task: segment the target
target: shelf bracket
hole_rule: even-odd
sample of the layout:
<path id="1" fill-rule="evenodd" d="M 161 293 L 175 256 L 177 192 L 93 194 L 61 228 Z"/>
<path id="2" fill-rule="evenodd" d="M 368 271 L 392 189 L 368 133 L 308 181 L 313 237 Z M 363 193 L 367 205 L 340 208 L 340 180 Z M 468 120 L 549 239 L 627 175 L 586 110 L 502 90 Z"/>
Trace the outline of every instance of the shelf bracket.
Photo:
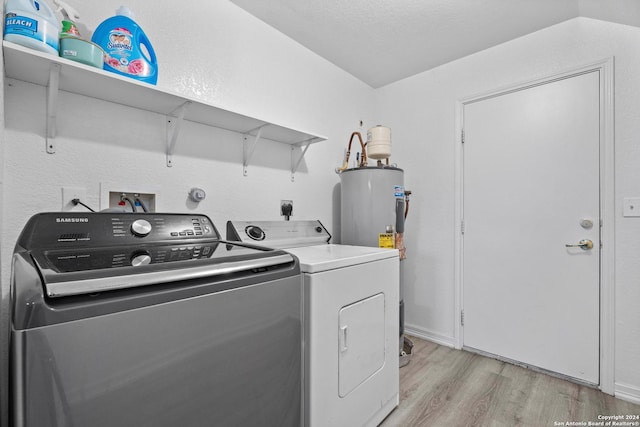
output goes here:
<path id="1" fill-rule="evenodd" d="M 243 134 L 243 176 L 248 176 L 248 166 L 253 155 L 258 142 L 261 136 L 262 129 L 269 125 L 268 123 L 262 125 Z M 254 136 L 250 133 L 257 131 L 257 133 L 254 137 L 253 141 L 249 141 L 249 137 Z"/>
<path id="2" fill-rule="evenodd" d="M 179 135 L 186 110 L 191 101 L 186 101 L 172 112 L 168 115 L 167 122 L 166 158 L 167 167 L 173 167 L 172 158 L 175 147 L 175 145 Z"/>
<path id="3" fill-rule="evenodd" d="M 314 142 L 316 138 L 312 138 L 301 142 L 291 147 L 291 181 L 293 182 L 295 179 L 295 174 L 305 155 L 310 145 Z M 296 161 L 295 156 L 296 146 L 301 148 L 302 151 L 298 159 Z"/>
<path id="4" fill-rule="evenodd" d="M 55 143 L 57 114 L 59 88 L 60 64 L 56 63 L 51 63 L 49 73 L 49 80 L 47 88 L 46 135 L 46 152 L 53 155 L 56 151 Z"/>

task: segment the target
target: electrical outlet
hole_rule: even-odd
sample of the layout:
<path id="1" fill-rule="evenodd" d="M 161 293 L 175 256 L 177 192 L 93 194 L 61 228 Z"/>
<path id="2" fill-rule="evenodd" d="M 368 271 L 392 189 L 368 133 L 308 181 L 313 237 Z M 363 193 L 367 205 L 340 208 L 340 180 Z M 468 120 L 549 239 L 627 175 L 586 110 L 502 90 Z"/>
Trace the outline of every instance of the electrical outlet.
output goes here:
<path id="1" fill-rule="evenodd" d="M 293 205 L 293 201 L 291 200 L 281 200 L 280 205 L 280 215 L 285 217 L 288 220 L 291 215 L 292 217 Z"/>
<path id="2" fill-rule="evenodd" d="M 86 210 L 85 207 L 74 205 L 71 200 L 78 199 L 86 204 L 86 189 L 83 187 L 62 187 L 62 211 L 82 210 Z"/>

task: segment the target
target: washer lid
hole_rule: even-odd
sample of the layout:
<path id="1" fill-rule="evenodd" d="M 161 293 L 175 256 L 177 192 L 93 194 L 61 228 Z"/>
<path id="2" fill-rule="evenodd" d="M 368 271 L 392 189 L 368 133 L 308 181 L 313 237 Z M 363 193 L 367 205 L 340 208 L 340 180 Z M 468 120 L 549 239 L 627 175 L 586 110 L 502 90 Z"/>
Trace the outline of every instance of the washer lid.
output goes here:
<path id="1" fill-rule="evenodd" d="M 399 253 L 397 249 L 390 249 L 371 247 L 330 244 L 323 244 L 323 245 L 289 248 L 284 250 L 298 257 L 302 272 L 307 273 L 313 273 L 352 266 L 363 264 L 380 260 L 399 257 Z"/>
<path id="2" fill-rule="evenodd" d="M 283 251 L 264 248 L 251 248 L 226 242 L 216 242 L 210 245 L 194 246 L 152 246 L 137 248 L 117 248 L 116 252 L 108 248 L 87 248 L 73 252 L 66 251 L 34 251 L 30 253 L 41 276 L 47 296 L 54 298 L 141 287 L 151 285 L 174 283 L 178 286 L 184 286 L 182 282 L 193 279 L 222 280 L 230 280 L 234 275 L 239 276 L 288 268 L 295 263 L 294 258 Z M 143 258 L 145 262 L 135 262 Z"/>

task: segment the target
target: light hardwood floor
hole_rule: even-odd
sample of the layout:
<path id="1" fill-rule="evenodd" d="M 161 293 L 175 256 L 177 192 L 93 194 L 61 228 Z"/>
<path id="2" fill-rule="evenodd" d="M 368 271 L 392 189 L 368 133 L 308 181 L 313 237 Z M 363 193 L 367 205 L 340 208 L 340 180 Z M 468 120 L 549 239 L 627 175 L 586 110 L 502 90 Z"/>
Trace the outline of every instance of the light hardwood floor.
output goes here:
<path id="1" fill-rule="evenodd" d="M 440 426 L 446 427 L 467 426 L 528 426 L 537 427 L 569 425 L 586 425 L 603 421 L 599 416 L 610 415 L 640 415 L 640 406 L 614 398 L 597 390 L 479 355 L 442 346 L 410 336 L 414 344 L 411 362 L 400 369 L 400 405 L 382 422 L 381 427 Z M 617 421 L 637 422 L 640 426 L 640 420 L 622 420 Z"/>

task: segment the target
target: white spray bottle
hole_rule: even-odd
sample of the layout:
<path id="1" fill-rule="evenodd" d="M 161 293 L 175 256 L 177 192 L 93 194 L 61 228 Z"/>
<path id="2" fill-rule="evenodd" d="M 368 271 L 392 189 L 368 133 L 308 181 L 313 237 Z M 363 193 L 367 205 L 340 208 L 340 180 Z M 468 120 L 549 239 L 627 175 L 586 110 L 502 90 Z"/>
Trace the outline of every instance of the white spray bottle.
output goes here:
<path id="1" fill-rule="evenodd" d="M 59 36 L 60 56 L 66 59 L 92 66 L 102 68 L 103 64 L 103 57 L 104 53 L 100 47 L 89 41 L 82 38 L 78 23 L 80 18 L 79 13 L 67 3 L 61 0 L 52 0 L 63 17 L 62 24 L 62 29 Z"/>
<path id="2" fill-rule="evenodd" d="M 70 36 L 81 38 L 80 32 L 75 22 L 80 19 L 78 12 L 66 3 L 60 0 L 52 0 L 57 8 L 56 11 L 61 13 L 63 17 L 62 24 L 62 28 L 60 34 L 60 38 Z"/>

